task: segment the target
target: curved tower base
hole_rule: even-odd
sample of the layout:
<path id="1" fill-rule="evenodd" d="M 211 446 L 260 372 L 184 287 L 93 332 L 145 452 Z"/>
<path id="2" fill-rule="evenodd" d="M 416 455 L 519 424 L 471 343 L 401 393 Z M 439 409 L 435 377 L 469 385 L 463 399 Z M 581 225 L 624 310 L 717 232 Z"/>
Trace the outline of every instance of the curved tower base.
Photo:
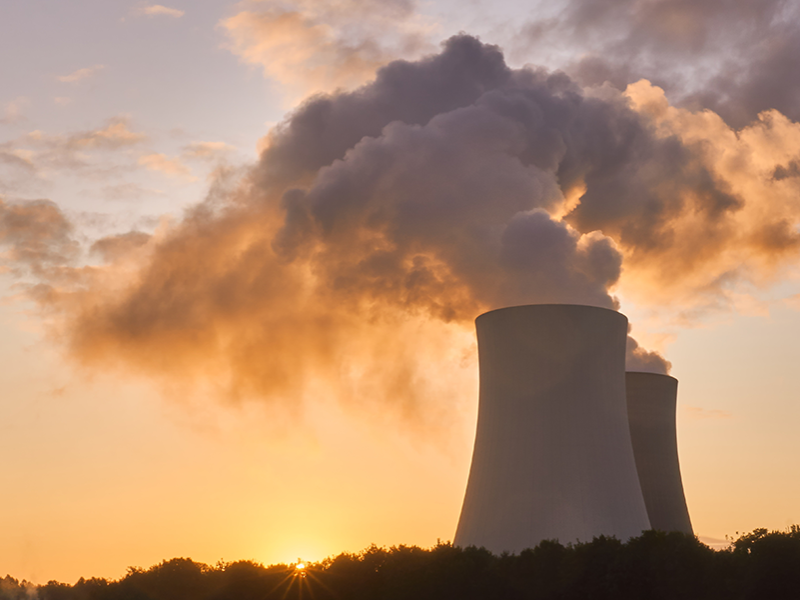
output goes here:
<path id="1" fill-rule="evenodd" d="M 650 527 L 638 480 L 629 431 L 625 391 L 625 348 L 628 320 L 617 311 L 577 305 L 536 305 L 505 308 L 486 313 L 476 318 L 480 372 L 480 393 L 478 422 L 473 458 L 463 507 L 454 542 L 458 546 L 483 546 L 495 553 L 521 551 L 549 538 L 563 542 L 588 541 L 599 535 L 612 535 L 625 540 Z"/>
<path id="2" fill-rule="evenodd" d="M 630 431 L 640 484 L 652 529 L 666 531 L 678 531 L 693 534 L 683 489 L 676 442 L 676 402 L 678 381 L 671 376 L 644 372 L 627 372 L 626 377 L 626 388 Z"/>

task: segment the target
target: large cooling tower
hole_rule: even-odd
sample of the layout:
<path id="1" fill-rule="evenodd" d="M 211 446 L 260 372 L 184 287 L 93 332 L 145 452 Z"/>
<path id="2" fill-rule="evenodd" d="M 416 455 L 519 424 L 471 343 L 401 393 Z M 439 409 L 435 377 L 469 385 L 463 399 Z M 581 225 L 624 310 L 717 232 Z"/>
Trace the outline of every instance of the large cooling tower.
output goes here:
<path id="1" fill-rule="evenodd" d="M 625 540 L 650 527 L 636 471 L 628 424 L 625 390 L 625 353 L 627 318 L 612 310 L 576 305 L 535 305 L 504 308 L 483 314 L 476 319 L 480 374 L 479 411 L 473 459 L 461 515 L 454 542 L 458 546 L 483 546 L 493 552 L 518 552 L 545 539 L 558 539 L 563 543 L 589 540 L 604 533 Z"/>
<path id="2" fill-rule="evenodd" d="M 639 372 L 627 372 L 626 377 L 628 412 L 632 444 L 641 487 L 652 529 L 693 533 L 683 490 L 677 450 L 676 431 L 676 401 L 678 381 L 667 375 Z"/>

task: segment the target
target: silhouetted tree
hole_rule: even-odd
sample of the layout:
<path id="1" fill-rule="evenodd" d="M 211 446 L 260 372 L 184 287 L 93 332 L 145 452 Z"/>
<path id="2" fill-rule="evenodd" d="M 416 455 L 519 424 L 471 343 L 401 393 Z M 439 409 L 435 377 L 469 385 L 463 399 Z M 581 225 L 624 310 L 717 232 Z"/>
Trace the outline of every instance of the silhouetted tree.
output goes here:
<path id="1" fill-rule="evenodd" d="M 751 533 L 743 535 L 733 543 L 733 553 L 737 559 L 735 563 L 742 576 L 741 588 L 745 599 L 795 600 L 800 597 L 800 526 L 792 525 L 787 532 L 769 531 L 765 529 L 756 529 Z"/>
<path id="2" fill-rule="evenodd" d="M 35 597 L 38 587 L 24 580 L 21 582 L 7 574 L 5 578 L 0 579 L 0 600 L 30 600 Z"/>
<path id="3" fill-rule="evenodd" d="M 39 587 L 9 577 L 0 580 L 0 600 L 42 600 L 467 600 L 694 600 L 750 600 L 757 599 L 780 600 L 800 598 L 800 527 L 794 526 L 784 533 L 759 529 L 738 538 L 728 550 L 714 551 L 692 535 L 649 531 L 624 543 L 612 537 L 601 536 L 589 542 L 564 545 L 556 541 L 546 541 L 517 555 L 495 555 L 480 547 L 457 548 L 442 542 L 428 550 L 412 546 L 385 548 L 372 546 L 357 554 L 344 553 L 298 570 L 287 564 L 267 566 L 248 561 L 218 564 L 213 567 L 184 558 L 176 558 L 145 569 L 131 568 L 121 580 L 81 579 L 73 586 L 53 581 Z"/>

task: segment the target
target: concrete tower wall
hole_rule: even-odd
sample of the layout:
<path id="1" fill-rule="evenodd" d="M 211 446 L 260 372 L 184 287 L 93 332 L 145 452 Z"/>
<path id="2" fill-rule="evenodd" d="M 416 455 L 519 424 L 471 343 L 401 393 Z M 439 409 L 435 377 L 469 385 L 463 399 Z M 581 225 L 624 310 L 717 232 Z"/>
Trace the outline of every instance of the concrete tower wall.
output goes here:
<path id="1" fill-rule="evenodd" d="M 638 372 L 627 372 L 626 377 L 627 403 L 631 437 L 639 479 L 650 522 L 653 529 L 693 533 L 684 494 L 678 458 L 676 434 L 676 403 L 678 380 L 666 375 Z"/>
<path id="2" fill-rule="evenodd" d="M 562 542 L 587 541 L 600 534 L 613 535 L 624 540 L 650 527 L 638 480 L 629 432 L 625 392 L 625 351 L 627 319 L 619 312 L 593 307 L 570 305 L 536 305 L 505 308 L 485 313 L 476 320 L 480 371 L 479 412 L 473 459 L 455 542 L 456 546 L 483 546 L 494 552 L 518 552 L 545 539 L 558 539 Z"/>

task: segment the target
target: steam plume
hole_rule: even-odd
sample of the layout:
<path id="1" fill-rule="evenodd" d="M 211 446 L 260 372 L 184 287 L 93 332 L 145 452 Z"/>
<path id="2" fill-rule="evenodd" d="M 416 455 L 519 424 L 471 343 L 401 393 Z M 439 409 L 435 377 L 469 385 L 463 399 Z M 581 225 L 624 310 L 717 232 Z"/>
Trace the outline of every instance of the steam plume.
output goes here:
<path id="1" fill-rule="evenodd" d="M 774 109 L 794 120 L 800 119 L 800 78 L 795 76 L 795 66 L 800 58 L 800 5 L 784 0 L 762 0 L 756 3 L 745 0 L 656 0 L 645 2 L 629 0 L 608 0 L 601 2 L 570 0 L 556 17 L 530 22 L 521 29 L 517 41 L 524 47 L 536 49 L 567 46 L 572 54 L 581 56 L 566 68 L 585 85 L 599 85 L 608 80 L 620 90 L 644 77 L 667 90 L 671 97 L 684 107 L 712 109 L 734 128 L 745 127 L 765 110 Z"/>
<path id="2" fill-rule="evenodd" d="M 440 53 L 414 62 L 394 61 L 378 71 L 375 81 L 353 91 L 311 97 L 269 133 L 260 161 L 242 177 L 220 177 L 206 199 L 175 225 L 164 226 L 151 237 L 136 233 L 99 240 L 93 247 L 108 263 L 74 272 L 79 284 L 52 279 L 36 295 L 60 325 L 57 331 L 73 355 L 88 365 L 113 364 L 172 382 L 205 380 L 230 398 L 301 399 L 328 393 L 366 408 L 390 405 L 405 413 L 454 401 L 473 381 L 471 320 L 482 311 L 512 304 L 562 302 L 618 308 L 614 287 L 622 285 L 639 299 L 690 312 L 722 304 L 735 281 L 767 282 L 786 266 L 798 245 L 795 165 L 800 129 L 780 113 L 770 111 L 736 135 L 719 115 L 670 106 L 662 90 L 643 80 L 620 91 L 608 86 L 583 88 L 563 72 L 508 68 L 499 49 L 462 34 L 447 41 Z M 669 363 L 629 341 L 629 367 L 666 373 Z"/>

